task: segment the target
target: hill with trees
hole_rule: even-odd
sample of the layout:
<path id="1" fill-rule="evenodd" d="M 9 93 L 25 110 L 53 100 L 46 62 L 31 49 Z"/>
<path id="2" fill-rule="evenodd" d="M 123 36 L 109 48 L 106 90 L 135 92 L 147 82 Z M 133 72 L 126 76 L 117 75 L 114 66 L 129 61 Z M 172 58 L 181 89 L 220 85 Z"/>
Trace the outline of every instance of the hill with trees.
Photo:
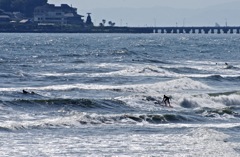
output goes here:
<path id="1" fill-rule="evenodd" d="M 0 0 L 0 9 L 1 9 L 7 12 L 19 12 L 23 13 L 26 17 L 32 17 L 33 15 L 33 14 L 35 7 L 40 6 L 47 4 L 48 0 Z"/>

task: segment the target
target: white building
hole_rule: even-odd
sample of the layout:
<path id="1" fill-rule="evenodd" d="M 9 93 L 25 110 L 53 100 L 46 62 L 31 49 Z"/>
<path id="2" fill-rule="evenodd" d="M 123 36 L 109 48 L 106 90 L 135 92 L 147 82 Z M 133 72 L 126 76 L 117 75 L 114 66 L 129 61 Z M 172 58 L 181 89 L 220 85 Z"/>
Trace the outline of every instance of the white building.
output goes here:
<path id="1" fill-rule="evenodd" d="M 83 24 L 82 16 L 77 14 L 77 9 L 69 6 L 70 5 L 64 4 L 63 4 L 60 6 L 56 6 L 52 4 L 46 4 L 46 5 L 38 7 L 35 8 L 34 13 L 34 22 L 40 23 L 55 24 Z"/>

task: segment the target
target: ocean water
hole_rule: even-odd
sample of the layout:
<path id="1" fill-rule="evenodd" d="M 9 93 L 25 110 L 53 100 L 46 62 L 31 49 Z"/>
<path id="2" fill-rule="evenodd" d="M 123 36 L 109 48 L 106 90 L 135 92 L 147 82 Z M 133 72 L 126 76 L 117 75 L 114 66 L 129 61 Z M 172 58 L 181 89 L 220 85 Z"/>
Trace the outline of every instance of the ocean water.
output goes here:
<path id="1" fill-rule="evenodd" d="M 162 156 L 189 157 L 193 156 L 228 157 L 236 157 L 240 155 L 240 35 L 202 35 L 180 34 L 176 35 L 164 34 L 0 34 L 0 157 L 39 156 L 43 157 L 116 156 Z M 166 107 L 161 102 L 164 94 L 171 97 L 170 101 L 173 108 Z M 23 94 L 23 89 L 30 93 Z"/>

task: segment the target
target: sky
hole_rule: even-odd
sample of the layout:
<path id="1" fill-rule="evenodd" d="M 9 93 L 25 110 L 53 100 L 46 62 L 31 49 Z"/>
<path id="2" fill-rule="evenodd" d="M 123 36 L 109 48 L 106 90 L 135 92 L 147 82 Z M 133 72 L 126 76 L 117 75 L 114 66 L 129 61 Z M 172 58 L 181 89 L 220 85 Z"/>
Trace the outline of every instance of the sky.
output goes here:
<path id="1" fill-rule="evenodd" d="M 165 25 L 192 25 L 190 26 L 199 25 L 212 25 L 216 23 L 220 23 L 220 25 L 226 25 L 226 23 L 233 25 L 240 25 L 240 19 L 237 18 L 236 14 L 240 14 L 237 9 L 232 7 L 236 6 L 236 4 L 240 4 L 240 0 L 48 0 L 48 3 L 59 5 L 62 4 L 68 4 L 78 9 L 78 13 L 86 16 L 86 13 L 91 12 L 92 14 L 92 18 L 94 23 L 99 23 L 103 19 L 111 20 L 120 26 L 125 25 L 136 26 Z M 225 4 L 232 4 L 227 6 L 224 8 Z"/>
<path id="2" fill-rule="evenodd" d="M 49 0 L 49 3 L 59 4 L 64 3 L 71 4 L 81 10 L 82 9 L 86 10 L 87 9 L 106 8 L 128 7 L 137 8 L 148 7 L 159 6 L 179 8 L 198 8 L 205 7 L 229 2 L 232 0 Z"/>

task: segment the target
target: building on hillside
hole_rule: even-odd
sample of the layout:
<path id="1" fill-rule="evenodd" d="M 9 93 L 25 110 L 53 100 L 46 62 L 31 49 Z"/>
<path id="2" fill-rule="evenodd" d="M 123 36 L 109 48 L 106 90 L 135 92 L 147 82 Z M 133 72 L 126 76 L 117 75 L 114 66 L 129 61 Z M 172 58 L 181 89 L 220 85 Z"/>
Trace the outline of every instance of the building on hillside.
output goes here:
<path id="1" fill-rule="evenodd" d="M 38 23 L 47 24 L 62 24 L 60 25 L 66 24 L 70 24 L 83 25 L 84 23 L 83 19 L 81 18 L 84 16 L 77 14 L 77 9 L 69 6 L 70 5 L 65 4 L 61 4 L 61 6 L 56 6 L 53 4 L 47 4 L 43 6 L 36 7 L 34 11 L 34 22 Z"/>

